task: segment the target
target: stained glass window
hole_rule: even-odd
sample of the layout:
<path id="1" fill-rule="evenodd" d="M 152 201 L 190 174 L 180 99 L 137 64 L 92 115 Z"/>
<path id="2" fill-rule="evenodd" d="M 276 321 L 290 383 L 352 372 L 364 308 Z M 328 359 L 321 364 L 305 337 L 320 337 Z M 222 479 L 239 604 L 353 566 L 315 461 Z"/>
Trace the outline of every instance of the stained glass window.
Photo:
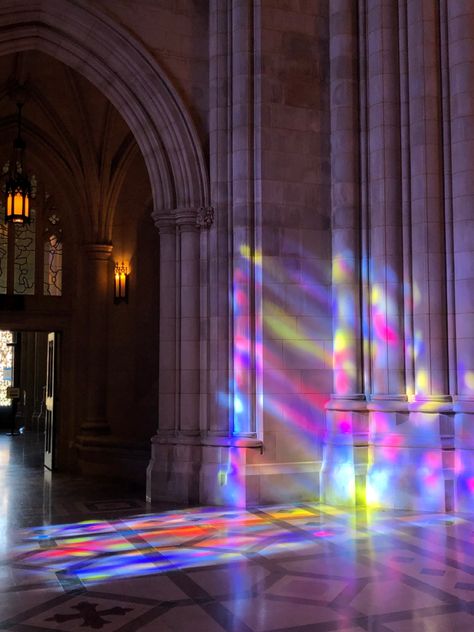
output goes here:
<path id="1" fill-rule="evenodd" d="M 15 242 L 14 265 L 14 294 L 20 294 L 30 295 L 35 293 L 35 270 L 36 248 L 36 229 L 35 212 L 32 208 L 31 213 L 31 220 L 29 224 L 15 226 Z"/>
<path id="2" fill-rule="evenodd" d="M 44 245 L 44 295 L 60 296 L 62 292 L 62 243 L 59 236 L 55 234 L 50 234 Z"/>
<path id="3" fill-rule="evenodd" d="M 7 291 L 7 273 L 8 251 L 8 228 L 5 223 L 0 223 L 0 294 L 5 294 Z M 0 209 L 0 213 L 4 213 L 3 209 Z"/>
<path id="4" fill-rule="evenodd" d="M 6 406 L 10 405 L 11 401 L 6 395 L 7 389 L 8 387 L 12 386 L 13 349 L 13 346 L 7 346 L 13 342 L 13 336 L 11 331 L 0 331 L 0 406 Z"/>
<path id="5" fill-rule="evenodd" d="M 31 209 L 31 220 L 29 224 L 20 225 L 0 223 L 0 294 L 62 296 L 63 268 L 63 234 L 61 217 L 54 204 L 52 196 L 32 177 L 32 192 L 34 193 L 35 207 Z"/>

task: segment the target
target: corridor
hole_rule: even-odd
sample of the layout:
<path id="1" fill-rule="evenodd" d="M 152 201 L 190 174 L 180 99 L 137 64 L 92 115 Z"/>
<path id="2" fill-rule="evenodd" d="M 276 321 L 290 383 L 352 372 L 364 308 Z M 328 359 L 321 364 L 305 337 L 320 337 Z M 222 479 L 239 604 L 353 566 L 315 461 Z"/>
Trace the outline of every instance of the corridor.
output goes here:
<path id="1" fill-rule="evenodd" d="M 108 631 L 181 632 L 266 632 L 270 631 L 327 632 L 333 630 L 391 632 L 457 632 L 473 630 L 474 580 L 473 520 L 460 515 L 359 512 L 349 512 L 317 504 L 265 507 L 242 510 L 218 508 L 172 508 L 144 503 L 142 492 L 103 482 L 44 472 L 41 465 L 41 444 L 35 433 L 14 437 L 0 436 L 0 630 L 27 631 L 104 629 Z"/>

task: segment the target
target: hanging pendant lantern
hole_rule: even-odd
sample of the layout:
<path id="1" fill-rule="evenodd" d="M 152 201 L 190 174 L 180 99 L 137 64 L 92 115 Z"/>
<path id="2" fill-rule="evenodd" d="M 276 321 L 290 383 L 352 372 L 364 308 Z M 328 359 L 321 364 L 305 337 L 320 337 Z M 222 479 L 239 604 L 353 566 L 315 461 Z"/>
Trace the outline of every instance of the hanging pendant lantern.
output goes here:
<path id="1" fill-rule="evenodd" d="M 27 175 L 24 170 L 24 153 L 26 146 L 25 142 L 21 136 L 21 110 L 23 104 L 17 102 L 18 114 L 18 131 L 17 136 L 14 142 L 14 158 L 11 162 L 5 186 L 5 221 L 20 224 L 30 223 L 30 212 L 31 184 Z"/>

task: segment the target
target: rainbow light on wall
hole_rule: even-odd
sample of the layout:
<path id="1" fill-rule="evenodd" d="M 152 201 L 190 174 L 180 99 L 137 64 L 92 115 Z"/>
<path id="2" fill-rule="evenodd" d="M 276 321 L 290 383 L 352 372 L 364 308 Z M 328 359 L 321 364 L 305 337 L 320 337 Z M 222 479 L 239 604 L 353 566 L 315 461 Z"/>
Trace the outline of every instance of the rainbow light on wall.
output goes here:
<path id="1" fill-rule="evenodd" d="M 234 435 L 247 431 L 250 425 L 249 415 L 255 415 L 263 420 L 265 444 L 272 446 L 267 437 L 284 434 L 295 460 L 322 462 L 322 475 L 333 490 L 331 501 L 343 505 L 359 504 L 374 508 L 411 506 L 413 496 L 418 499 L 417 509 L 439 510 L 440 499 L 444 498 L 443 486 L 454 476 L 459 494 L 465 497 L 464 506 L 474 494 L 474 470 L 467 452 L 461 452 L 451 461 L 444 447 L 439 427 L 433 421 L 439 403 L 420 400 L 434 389 L 425 365 L 426 345 L 420 330 L 415 329 L 412 340 L 404 331 L 405 341 L 399 337 L 402 330 L 400 300 L 404 300 L 406 313 L 411 313 L 424 299 L 417 287 L 401 287 L 393 271 L 387 267 L 379 283 L 365 281 L 370 288 L 367 313 L 359 324 L 352 285 L 354 259 L 350 252 L 335 253 L 329 275 L 329 262 L 321 260 L 314 266 L 313 253 L 301 252 L 301 244 L 290 244 L 289 251 L 299 252 L 293 258 L 267 256 L 242 245 L 239 254 L 241 263 L 234 272 L 234 376 L 228 392 L 216 394 L 221 406 L 233 409 Z M 360 326 L 362 338 L 358 343 L 368 363 L 364 368 L 365 391 L 369 403 L 376 378 L 381 399 L 386 388 L 389 395 L 398 377 L 392 367 L 404 355 L 407 365 L 418 366 L 413 382 L 407 379 L 406 391 L 396 396 L 406 396 L 408 404 L 416 401 L 418 416 L 406 415 L 410 424 L 401 424 L 395 415 L 373 409 L 366 415 L 365 428 L 355 426 L 350 414 L 341 411 L 333 427 L 327 427 L 326 405 L 333 392 L 340 396 L 351 395 L 357 370 L 354 351 L 354 331 Z M 241 507 L 246 503 L 239 454 L 233 454 L 219 472 L 220 484 L 229 486 L 228 499 Z M 458 380 L 468 389 L 474 390 L 474 370 L 457 367 Z M 474 446 L 474 434 L 460 421 L 456 451 L 462 444 L 462 437 Z M 248 315 L 253 308 L 255 312 L 255 330 L 261 336 L 252 344 Z M 364 451 L 362 469 L 355 463 L 355 449 Z M 318 498 L 319 490 L 316 483 L 307 492 Z M 253 288 L 247 274 L 251 267 L 255 271 Z M 261 305 L 253 304 L 252 293 L 261 296 Z M 361 487 L 356 481 L 363 478 L 366 483 Z M 252 371 L 256 389 L 251 384 Z M 327 376 L 335 378 L 333 386 Z"/>

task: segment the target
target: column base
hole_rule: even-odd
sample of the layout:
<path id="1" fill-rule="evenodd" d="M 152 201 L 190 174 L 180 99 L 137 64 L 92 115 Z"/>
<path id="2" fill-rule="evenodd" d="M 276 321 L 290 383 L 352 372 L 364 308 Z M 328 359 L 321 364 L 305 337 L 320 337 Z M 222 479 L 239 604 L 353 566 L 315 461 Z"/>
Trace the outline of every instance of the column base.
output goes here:
<path id="1" fill-rule="evenodd" d="M 346 411 L 341 410 L 340 401 L 337 410 L 328 406 L 327 417 L 329 431 L 326 445 L 322 478 L 323 497 L 325 502 L 342 506 L 364 506 L 372 508 L 443 512 L 461 508 L 457 500 L 459 489 L 455 474 L 455 441 L 453 405 L 447 397 L 408 403 L 401 397 L 380 397 L 366 403 L 366 411 L 356 410 L 350 402 Z M 473 487 L 474 495 L 474 468 L 471 467 Z M 470 427 L 471 420 L 464 422 L 466 427 Z M 472 446 L 474 450 L 474 432 Z M 468 510 L 466 501 L 464 510 Z"/>
<path id="2" fill-rule="evenodd" d="M 367 494 L 367 474 L 369 462 L 368 425 L 368 413 L 365 401 L 355 396 L 350 398 L 332 398 L 326 407 L 327 435 L 324 451 L 323 465 L 321 475 L 321 494 L 323 502 L 333 505 L 346 507 L 365 506 Z"/>
<path id="3" fill-rule="evenodd" d="M 152 438 L 152 448 L 151 459 L 148 465 L 146 477 L 147 482 L 146 493 L 148 501 L 161 502 L 171 502 L 184 505 L 193 505 L 199 503 L 199 474 L 201 459 L 201 447 L 197 438 L 191 437 L 182 438 L 158 435 Z"/>
<path id="4" fill-rule="evenodd" d="M 456 475 L 454 481 L 454 485 L 456 504 L 455 509 L 461 512 L 474 513 L 474 399 L 465 396 L 463 397 L 459 396 L 455 400 L 453 407 L 454 411 L 454 424 L 455 428 L 454 447 L 452 458 L 453 463 L 452 467 L 455 471 Z"/>
<path id="5" fill-rule="evenodd" d="M 184 443 L 184 437 L 176 437 L 173 442 L 168 438 L 156 436 L 152 441 L 152 456 L 147 473 L 147 500 L 192 504 L 245 507 L 262 504 L 319 501 L 321 459 L 313 461 L 278 463 L 268 463 L 261 451 L 261 442 L 251 438 L 203 438 L 200 443 Z"/>
<path id="6" fill-rule="evenodd" d="M 145 474 L 149 456 L 149 443 L 135 442 L 110 436 L 79 435 L 76 439 L 77 464 L 80 473 L 85 476 L 91 476 L 106 479 L 124 481 L 132 486 L 145 488 L 146 479 Z"/>
<path id="7" fill-rule="evenodd" d="M 80 435 L 97 436 L 109 435 L 111 432 L 110 425 L 106 419 L 95 419 L 91 420 L 87 420 L 82 423 L 80 429 Z"/>

